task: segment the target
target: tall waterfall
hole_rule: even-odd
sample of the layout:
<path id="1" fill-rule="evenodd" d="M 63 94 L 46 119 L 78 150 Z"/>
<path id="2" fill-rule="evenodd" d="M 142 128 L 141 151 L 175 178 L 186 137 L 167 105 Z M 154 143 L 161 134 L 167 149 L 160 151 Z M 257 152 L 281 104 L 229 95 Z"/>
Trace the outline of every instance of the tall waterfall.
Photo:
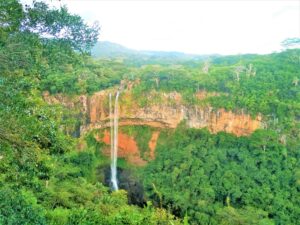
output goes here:
<path id="1" fill-rule="evenodd" d="M 118 143 L 118 105 L 119 91 L 117 91 L 115 100 L 114 109 L 114 113 L 112 113 L 112 96 L 110 92 L 109 97 L 109 107 L 110 127 L 110 132 L 111 150 L 111 181 L 113 190 L 118 190 L 117 173 L 117 163 Z"/>

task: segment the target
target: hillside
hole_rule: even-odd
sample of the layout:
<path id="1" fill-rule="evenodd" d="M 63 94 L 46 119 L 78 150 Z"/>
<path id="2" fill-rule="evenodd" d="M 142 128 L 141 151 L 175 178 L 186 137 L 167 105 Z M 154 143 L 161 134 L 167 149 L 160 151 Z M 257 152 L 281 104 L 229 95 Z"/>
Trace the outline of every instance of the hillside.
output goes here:
<path id="1" fill-rule="evenodd" d="M 81 83 L 82 78 L 85 83 L 85 72 L 89 72 L 90 68 L 86 69 L 84 64 L 93 60 L 85 54 L 95 41 L 98 34 L 98 27 L 88 27 L 79 16 L 69 14 L 66 8 L 52 9 L 42 2 L 35 2 L 32 7 L 24 7 L 17 1 L 0 1 L 1 14 L 0 19 L 0 66 L 1 70 L 0 79 L 0 96 L 2 100 L 0 104 L 0 225 L 47 224 L 59 225 L 117 224 L 151 224 L 166 223 L 181 224 L 181 220 L 176 218 L 164 209 L 154 207 L 150 201 L 137 205 L 130 204 L 126 191 L 111 192 L 110 188 L 102 180 L 103 174 L 100 166 L 107 168 L 108 159 L 102 156 L 95 147 L 88 147 L 81 151 L 77 151 L 78 139 L 71 136 L 74 127 L 80 124 L 80 119 L 71 117 L 72 113 L 59 106 L 50 106 L 42 99 L 42 91 L 49 85 L 49 90 L 53 92 L 86 92 Z M 111 86 L 115 81 L 112 75 L 103 85 Z M 95 70 L 101 71 L 102 67 L 93 63 Z M 62 29 L 69 28 L 69 33 L 65 34 Z M 51 37 L 46 40 L 45 33 Z M 74 73 L 75 68 L 80 77 Z M 101 87 L 97 85 L 96 90 Z"/>
<path id="2" fill-rule="evenodd" d="M 173 65 L 130 65 L 114 60 L 96 61 L 103 63 L 102 74 L 93 73 L 94 63 L 89 65 L 91 77 L 97 77 L 92 84 L 87 82 L 83 91 L 69 92 L 44 92 L 44 99 L 51 104 L 63 105 L 69 113 L 66 118 L 79 122 L 77 127 L 68 127 L 69 133 L 77 133 L 79 137 L 79 149 L 83 150 L 88 147 L 98 149 L 104 157 L 110 158 L 110 135 L 109 128 L 111 127 L 108 102 L 110 93 L 115 97 L 116 92 L 120 91 L 118 120 L 119 130 L 118 151 L 120 176 L 120 187 L 126 189 L 131 197 L 139 202 L 144 198 L 152 200 L 157 207 L 161 204 L 177 216 L 183 218 L 188 211 L 190 224 L 214 224 L 227 223 L 266 224 L 295 223 L 298 217 L 296 212 L 284 217 L 281 213 L 296 209 L 297 201 L 298 179 L 299 115 L 299 87 L 297 83 L 299 72 L 298 49 L 267 55 L 246 55 L 218 57 L 209 61 L 195 60 Z M 89 85 L 101 84 L 103 79 L 109 77 L 115 73 L 116 83 L 112 83 L 108 86 L 89 93 Z M 289 208 L 282 210 L 287 198 L 290 203 Z M 103 179 L 104 183 L 109 184 L 107 170 Z M 122 171 L 131 169 L 130 175 L 124 175 Z M 131 186 L 136 183 L 140 187 L 137 191 Z M 158 200 L 158 195 L 163 196 L 163 200 Z M 136 195 L 141 196 L 140 200 L 136 200 Z M 269 208 L 271 203 L 275 208 Z M 261 200 L 260 195 L 266 196 Z M 188 189 L 184 188 L 188 182 Z"/>
<path id="3" fill-rule="evenodd" d="M 94 58 L 107 59 L 116 59 L 123 60 L 124 63 L 131 65 L 137 65 L 142 66 L 140 65 L 155 64 L 167 64 L 169 65 L 177 63 L 181 63 L 186 61 L 195 60 L 202 60 L 212 58 L 218 55 L 200 55 L 186 54 L 181 52 L 169 51 L 171 52 L 165 51 L 158 51 L 136 50 L 130 49 L 123 46 L 119 44 L 106 41 L 98 41 L 92 49 L 91 53 Z"/>
<path id="4" fill-rule="evenodd" d="M 135 50 L 130 49 L 118 44 L 107 41 L 98 41 L 93 48 L 91 54 L 92 52 L 92 56 L 98 58 L 110 58 L 125 57 L 137 55 L 139 54 L 139 52 Z"/>
<path id="5" fill-rule="evenodd" d="M 268 225 L 299 224 L 300 212 L 299 208 L 300 200 L 300 49 L 287 49 L 277 53 L 263 55 L 197 56 L 174 52 L 135 51 L 110 42 L 97 42 L 99 27 L 86 25 L 79 16 L 70 14 L 66 8 L 51 9 L 45 3 L 37 2 L 25 8 L 16 0 L 0 2 L 1 12 L 5 12 L 6 17 L 0 17 L 0 89 L 0 220 L 1 225 L 41 224 L 60 225 L 130 224 L 135 225 L 153 224 L 248 225 Z M 91 49 L 93 57 L 88 54 Z"/>

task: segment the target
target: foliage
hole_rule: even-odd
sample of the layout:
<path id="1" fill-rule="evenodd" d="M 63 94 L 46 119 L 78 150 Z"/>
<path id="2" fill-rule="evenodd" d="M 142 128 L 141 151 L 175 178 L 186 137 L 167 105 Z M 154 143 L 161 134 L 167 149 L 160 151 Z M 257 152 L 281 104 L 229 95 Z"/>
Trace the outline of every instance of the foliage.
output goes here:
<path id="1" fill-rule="evenodd" d="M 298 154 L 294 154 L 288 150 L 290 156 L 286 156 L 285 147 L 278 143 L 276 133 L 269 130 L 259 130 L 249 137 L 239 138 L 223 133 L 216 135 L 209 134 L 207 130 L 196 130 L 179 127 L 175 132 L 164 136 L 164 140 L 160 140 L 157 150 L 156 160 L 150 162 L 143 172 L 145 186 L 150 198 L 160 205 L 157 192 L 161 194 L 164 207 L 170 208 L 174 214 L 183 217 L 187 211 L 191 224 L 296 224 L 300 215 L 298 208 L 299 198 L 295 180 L 295 173 L 299 167 Z M 156 188 L 152 187 L 154 183 Z"/>
<path id="2" fill-rule="evenodd" d="M 165 224 L 169 223 L 180 224 L 180 220 L 175 218 L 163 209 L 150 208 L 141 208 L 128 204 L 126 191 L 121 191 L 113 193 L 95 179 L 95 167 L 103 162 L 94 147 L 79 153 L 76 149 L 77 140 L 68 135 L 66 128 L 72 115 L 66 114 L 61 107 L 47 105 L 42 98 L 42 91 L 47 87 L 54 93 L 61 92 L 76 93 L 98 90 L 98 86 L 92 86 L 87 87 L 74 75 L 85 74 L 84 63 L 97 73 L 101 73 L 88 56 L 75 50 L 85 51 L 95 42 L 97 34 L 97 28 L 85 25 L 80 17 L 69 14 L 66 8 L 56 9 L 49 8 L 45 3 L 35 2 L 32 7 L 28 6 L 24 8 L 17 0 L 0 1 L 0 90 L 0 197 L 0 224 L 6 225 L 19 224 L 145 224 Z M 104 88 L 119 79 L 112 80 L 98 81 Z M 92 83 L 93 77 L 87 77 L 87 84 Z M 53 36 L 50 40 L 45 34 Z M 78 81 L 79 85 L 72 86 Z"/>
<path id="3" fill-rule="evenodd" d="M 89 27 L 79 16 L 70 14 L 65 7 L 55 9 L 42 2 L 36 2 L 31 6 L 24 7 L 16 0 L 0 1 L 0 187 L 0 224 L 181 224 L 180 220 L 169 213 L 163 206 L 177 216 L 184 218 L 184 223 L 201 224 L 297 224 L 300 217 L 299 205 L 300 175 L 299 153 L 300 85 L 300 53 L 299 49 L 289 49 L 283 52 L 265 55 L 212 56 L 206 72 L 202 69 L 205 63 L 201 57 L 182 60 L 159 60 L 163 58 L 133 59 L 93 59 L 86 54 L 96 41 L 99 30 L 97 25 Z M 248 112 L 253 116 L 262 114 L 265 130 L 258 130 L 249 137 L 236 137 L 223 133 L 213 135 L 204 130 L 187 129 L 181 125 L 174 131 L 166 130 L 161 132 L 156 151 L 157 158 L 140 171 L 150 201 L 143 208 L 128 204 L 126 191 L 112 192 L 97 180 L 96 168 L 106 163 L 99 153 L 104 146 L 94 141 L 91 133 L 87 138 L 88 146 L 80 153 L 77 149 L 78 139 L 71 137 L 68 128 L 72 126 L 78 129 L 80 112 L 69 112 L 61 107 L 47 105 L 42 98 L 42 92 L 46 90 L 53 94 L 65 94 L 70 95 L 89 94 L 118 85 L 122 79 L 139 82 L 132 90 L 135 101 L 145 107 L 151 104 L 163 103 L 162 93 L 179 92 L 185 105 L 210 105 L 216 108 L 222 107 L 228 110 Z M 123 130 L 136 138 L 140 149 L 147 150 L 152 129 L 147 127 L 128 127 Z M 217 94 L 199 100 L 195 94 L 200 91 Z M 146 152 L 142 152 L 142 157 L 147 158 Z"/>
<path id="4" fill-rule="evenodd" d="M 22 29 L 29 30 L 34 33 L 38 33 L 42 37 L 47 37 L 46 41 L 52 42 L 52 39 L 59 41 L 65 45 L 69 45 L 76 50 L 83 51 L 90 51 L 92 46 L 96 43 L 98 37 L 99 31 L 99 27 L 96 23 L 91 27 L 85 24 L 81 17 L 77 15 L 71 15 L 68 11 L 66 7 L 62 7 L 59 9 L 51 9 L 46 3 L 40 2 L 33 2 L 33 6 L 26 6 L 25 11 L 25 19 L 22 25 Z"/>
<path id="5" fill-rule="evenodd" d="M 6 188 L 0 188 L 0 224 L 13 224 L 17 225 L 30 224 L 34 224 L 41 225 L 46 224 L 45 216 L 44 215 L 45 213 L 42 207 L 38 205 L 35 196 L 28 192 L 22 191 L 17 191 Z"/>

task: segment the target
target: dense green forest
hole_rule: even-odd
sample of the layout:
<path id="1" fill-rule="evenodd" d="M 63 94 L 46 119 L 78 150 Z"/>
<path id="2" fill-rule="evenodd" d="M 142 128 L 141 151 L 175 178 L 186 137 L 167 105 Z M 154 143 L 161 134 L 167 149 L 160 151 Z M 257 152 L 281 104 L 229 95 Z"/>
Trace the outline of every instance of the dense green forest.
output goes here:
<path id="1" fill-rule="evenodd" d="M 88 27 L 79 16 L 69 14 L 66 8 L 58 9 L 51 9 L 44 3 L 36 3 L 31 6 L 23 6 L 17 1 L 0 1 L 0 65 L 1 69 L 0 82 L 1 95 L 0 113 L 0 225 L 31 224 L 151 224 L 177 224 L 181 222 L 162 208 L 154 208 L 150 202 L 143 208 L 128 204 L 126 193 L 122 191 L 112 193 L 94 176 L 95 166 L 104 162 L 94 148 L 81 152 L 76 151 L 76 140 L 64 134 L 60 127 L 63 123 L 61 113 L 61 108 L 48 105 L 43 101 L 41 91 L 48 88 L 52 92 L 67 92 L 71 93 L 90 92 L 115 84 L 120 78 L 121 71 L 115 74 L 99 79 L 93 88 L 93 75 L 103 72 L 112 71 L 111 67 L 115 65 L 110 63 L 91 63 L 92 59 L 86 54 L 95 42 L 98 34 L 98 27 Z M 64 36 L 60 35 L 63 28 L 70 31 Z M 87 87 L 81 84 L 79 74 L 83 75 L 82 79 Z M 45 34 L 49 34 L 51 38 L 45 38 Z"/>
<path id="2" fill-rule="evenodd" d="M 23 5 L 17 0 L 0 0 L 0 193 L 0 224 L 57 224 L 191 224 L 212 225 L 223 224 L 298 225 L 300 220 L 300 82 L 300 49 L 287 49 L 281 52 L 266 55 L 198 56 L 171 54 L 121 55 L 110 57 L 92 58 L 90 53 L 98 38 L 99 25 L 88 26 L 80 16 L 70 14 L 65 6 L 59 9 L 53 8 L 42 2 L 35 2 L 31 5 Z M 69 96 L 90 95 L 98 91 L 118 86 L 122 80 L 139 82 L 132 90 L 135 101 L 142 107 L 155 101 L 160 101 L 159 97 L 153 100 L 147 98 L 150 92 L 163 93 L 175 91 L 182 94 L 184 104 L 207 106 L 246 113 L 252 116 L 261 115 L 265 126 L 248 137 L 239 137 L 225 133 L 211 134 L 205 129 L 189 129 L 183 123 L 175 129 L 162 129 L 156 151 L 156 158 L 145 166 L 137 168 L 120 159 L 119 164 L 124 176 L 130 171 L 129 179 L 138 180 L 141 190 L 123 190 L 112 192 L 104 179 L 110 160 L 101 153 L 104 145 L 96 141 L 91 132 L 84 137 L 87 144 L 83 150 L 78 150 L 79 139 L 67 132 L 65 128 L 79 123 L 69 110 L 58 105 L 49 105 L 42 99 L 42 93 L 47 90 L 51 95 L 62 94 Z M 135 136 L 142 152 L 142 158 L 147 150 L 152 128 L 144 127 L 122 127 L 124 132 Z M 193 94 L 201 90 L 219 94 L 200 100 Z M 132 201 L 132 196 L 144 193 L 139 203 Z"/>
<path id="3" fill-rule="evenodd" d="M 204 130 L 193 130 L 182 127 L 177 129 L 174 133 L 162 136 L 158 149 L 159 153 L 157 159 L 149 164 L 143 173 L 145 180 L 145 186 L 150 197 L 159 201 L 156 191 L 152 188 L 153 182 L 162 197 L 162 204 L 166 207 L 170 207 L 173 213 L 180 216 L 189 215 L 191 224 L 297 224 L 299 220 L 299 152 L 294 152 L 277 142 L 278 138 L 274 132 L 268 131 L 257 132 L 248 138 L 237 138 L 232 135 L 221 133 L 213 136 Z M 265 151 L 262 145 L 265 145 Z"/>

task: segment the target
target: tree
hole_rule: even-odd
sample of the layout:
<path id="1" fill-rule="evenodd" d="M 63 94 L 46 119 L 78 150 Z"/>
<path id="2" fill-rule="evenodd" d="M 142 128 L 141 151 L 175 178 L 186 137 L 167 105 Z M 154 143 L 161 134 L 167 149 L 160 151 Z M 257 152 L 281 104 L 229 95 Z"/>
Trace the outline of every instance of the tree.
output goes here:
<path id="1" fill-rule="evenodd" d="M 245 67 L 243 66 L 236 66 L 234 70 L 234 72 L 236 76 L 236 79 L 239 83 L 240 77 L 240 73 L 244 71 L 245 69 Z"/>
<path id="2" fill-rule="evenodd" d="M 202 72 L 206 74 L 209 72 L 210 64 L 210 62 L 209 61 L 205 61 L 205 62 L 202 68 Z"/>
<path id="3" fill-rule="evenodd" d="M 4 0 L 0 1 L 0 46 L 3 45 L 8 36 L 8 33 L 11 33 L 19 29 L 22 20 L 24 15 L 23 14 L 22 5 L 16 0 L 11 0 L 3 1 Z"/>
<path id="4" fill-rule="evenodd" d="M 25 13 L 25 17 L 22 23 L 22 30 L 27 30 L 31 32 L 39 34 L 46 42 L 53 41 L 58 41 L 65 44 L 70 46 L 74 49 L 81 52 L 90 52 L 92 46 L 96 44 L 99 33 L 99 27 L 98 23 L 94 23 L 92 26 L 88 26 L 82 19 L 80 16 L 70 14 L 65 6 L 58 9 L 51 9 L 46 3 L 40 2 L 34 2 L 32 7 L 26 5 L 24 13 Z"/>
<path id="5" fill-rule="evenodd" d="M 44 215 L 43 208 L 37 205 L 36 199 L 31 193 L 27 193 L 19 190 L 17 192 L 7 188 L 0 188 L 0 224 L 13 224 L 17 225 L 28 224 L 47 225 Z"/>

